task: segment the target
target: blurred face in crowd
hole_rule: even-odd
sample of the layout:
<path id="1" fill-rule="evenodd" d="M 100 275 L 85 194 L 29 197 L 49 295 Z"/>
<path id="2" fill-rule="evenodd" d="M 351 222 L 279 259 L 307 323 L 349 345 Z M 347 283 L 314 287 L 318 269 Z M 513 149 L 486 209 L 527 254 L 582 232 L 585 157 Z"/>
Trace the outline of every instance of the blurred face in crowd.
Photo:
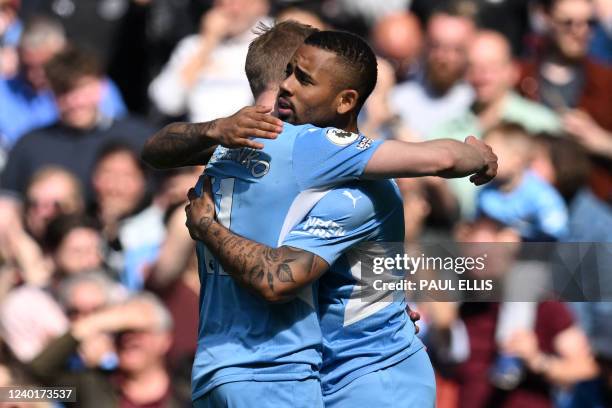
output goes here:
<path id="1" fill-rule="evenodd" d="M 492 279 L 503 277 L 509 270 L 513 263 L 520 245 L 521 239 L 517 232 L 510 228 L 504 227 L 497 222 L 485 217 L 480 217 L 470 223 L 463 223 L 458 226 L 455 231 L 455 238 L 458 243 L 462 243 L 461 249 L 462 255 L 476 258 L 486 254 L 485 268 L 482 270 L 474 270 L 470 271 L 469 276 L 476 278 L 487 278 Z"/>
<path id="2" fill-rule="evenodd" d="M 78 129 L 87 129 L 91 128 L 96 124 L 98 117 L 98 106 L 102 97 L 102 83 L 99 77 L 86 76 L 77 80 L 72 88 L 68 91 L 62 94 L 56 95 L 56 99 L 62 122 L 67 126 Z"/>
<path id="3" fill-rule="evenodd" d="M 381 19 L 373 29 L 372 36 L 373 45 L 379 55 L 390 61 L 399 77 L 405 75 L 413 63 L 420 57 L 423 43 L 423 38 L 419 21 L 415 16 L 409 13 L 398 13 L 387 16 Z"/>
<path id="4" fill-rule="evenodd" d="M 337 56 L 332 52 L 308 45 L 302 45 L 296 52 L 287 68 L 287 78 L 281 83 L 277 105 L 280 118 L 285 121 L 297 124 L 312 123 L 322 127 L 333 124 L 338 114 L 337 110 L 338 106 L 339 90 L 338 65 L 336 61 Z"/>
<path id="5" fill-rule="evenodd" d="M 13 22 L 17 15 L 17 10 L 14 4 L 14 1 L 6 0 L 0 0 L 0 35 L 4 34 L 4 33 Z"/>
<path id="6" fill-rule="evenodd" d="M 71 287 L 65 307 L 70 319 L 73 320 L 83 317 L 99 310 L 107 304 L 107 297 L 104 288 L 100 285 L 93 282 L 85 281 Z"/>
<path id="7" fill-rule="evenodd" d="M 295 8 L 291 7 L 282 11 L 277 15 L 276 22 L 278 23 L 286 21 L 291 20 L 322 30 L 326 29 L 326 25 L 319 16 L 309 11 L 303 9 Z"/>
<path id="8" fill-rule="evenodd" d="M 23 74 L 28 83 L 37 91 L 47 89 L 48 85 L 44 69 L 44 65 L 61 50 L 64 44 L 58 41 L 49 40 L 48 42 L 36 47 L 20 47 L 19 52 L 19 57 Z"/>
<path id="9" fill-rule="evenodd" d="M 75 274 L 86 271 L 96 269 L 102 266 L 103 259 L 102 252 L 102 239 L 99 232 L 94 229 L 86 228 L 74 228 L 64 237 L 61 243 L 55 252 L 54 259 L 57 269 L 63 273 L 68 274 Z"/>
<path id="10" fill-rule="evenodd" d="M 458 81 L 463 79 L 467 65 L 467 50 L 471 39 L 474 33 L 474 27 L 472 22 L 465 18 L 451 16 L 443 14 L 437 14 L 432 17 L 429 23 L 427 33 L 428 50 L 426 55 L 427 71 L 427 79 L 434 90 L 444 93 Z"/>
<path id="11" fill-rule="evenodd" d="M 468 57 L 468 72 L 467 79 L 474 89 L 478 103 L 486 105 L 500 101 L 510 90 L 514 85 L 517 79 L 517 72 L 512 62 L 510 48 L 507 42 L 500 34 L 489 32 L 483 32 L 475 37 L 469 50 Z"/>
<path id="12" fill-rule="evenodd" d="M 493 132 L 486 135 L 485 139 L 486 143 L 490 146 L 498 157 L 498 172 L 496 178 L 496 182 L 502 183 L 513 179 L 516 175 L 521 174 L 526 170 L 530 162 L 530 157 L 531 143 L 521 140 L 507 140 L 505 133 L 499 132 Z"/>
<path id="13" fill-rule="evenodd" d="M 119 368 L 126 373 L 138 373 L 152 367 L 158 366 L 163 363 L 165 355 L 170 347 L 172 338 L 170 332 L 152 328 L 146 331 L 132 331 L 121 333 L 117 339 L 117 352 L 119 359 Z"/>
<path id="14" fill-rule="evenodd" d="M 101 213 L 112 218 L 118 219 L 133 212 L 138 206 L 144 197 L 146 184 L 145 177 L 142 170 L 137 163 L 134 154 L 128 151 L 120 150 L 104 157 L 96 166 L 93 177 L 93 183 Z"/>
<path id="15" fill-rule="evenodd" d="M 25 218 L 26 226 L 34 237 L 41 238 L 50 220 L 60 213 L 68 214 L 78 212 L 83 209 L 83 202 L 74 179 L 63 173 L 59 172 L 55 172 L 38 180 L 29 187 L 26 193 L 26 205 Z"/>
<path id="16" fill-rule="evenodd" d="M 560 0 L 555 2 L 549 16 L 550 31 L 552 39 L 557 49 L 563 57 L 572 60 L 582 58 L 587 54 L 591 32 L 591 29 L 595 22 L 594 17 L 594 7 L 591 1 L 585 0 Z"/>
<path id="17" fill-rule="evenodd" d="M 227 35 L 231 37 L 239 35 L 249 30 L 257 21 L 260 18 L 267 14 L 269 5 L 267 0 L 215 0 L 215 7 L 224 13 L 231 24 L 227 29 Z"/>

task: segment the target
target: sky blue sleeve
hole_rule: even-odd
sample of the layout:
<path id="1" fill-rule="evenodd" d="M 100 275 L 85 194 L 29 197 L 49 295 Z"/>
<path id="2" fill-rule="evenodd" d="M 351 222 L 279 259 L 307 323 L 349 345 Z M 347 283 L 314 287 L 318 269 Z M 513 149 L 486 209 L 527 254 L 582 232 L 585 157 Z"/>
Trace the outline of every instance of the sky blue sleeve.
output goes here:
<path id="1" fill-rule="evenodd" d="M 375 217 L 374 207 L 370 198 L 357 189 L 342 189 L 333 190 L 322 199 L 297 226 L 293 228 L 285 238 L 281 245 L 298 248 L 315 254 L 322 258 L 330 265 L 334 263 L 342 253 L 353 246 L 374 236 L 380 225 L 380 221 Z"/>
<path id="2" fill-rule="evenodd" d="M 364 136 L 334 128 L 319 128 L 305 126 L 296 137 L 293 149 L 293 170 L 298 184 L 302 190 L 327 187 L 358 179 L 362 176 L 368 162 L 382 141 L 370 139 Z"/>
<path id="3" fill-rule="evenodd" d="M 566 237 L 569 233 L 569 219 L 567 207 L 559 194 L 550 187 L 541 191 L 537 199 L 537 221 L 539 229 L 545 234 L 558 240 Z"/>

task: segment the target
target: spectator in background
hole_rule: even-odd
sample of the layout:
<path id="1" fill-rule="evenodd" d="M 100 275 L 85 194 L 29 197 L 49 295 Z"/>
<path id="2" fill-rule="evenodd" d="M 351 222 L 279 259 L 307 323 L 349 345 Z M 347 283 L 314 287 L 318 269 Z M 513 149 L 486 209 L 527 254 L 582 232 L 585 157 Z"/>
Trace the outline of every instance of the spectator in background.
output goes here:
<path id="1" fill-rule="evenodd" d="M 62 166 L 74 173 L 85 188 L 86 199 L 91 199 L 90 176 L 93 164 L 101 146 L 112 140 L 122 140 L 140 149 L 148 136 L 154 132 L 143 123 L 131 118 L 119 119 L 115 120 L 106 116 L 100 108 L 104 86 L 103 74 L 97 59 L 92 55 L 74 48 L 67 48 L 55 56 L 46 67 L 46 75 L 54 94 L 60 114 L 59 121 L 53 125 L 34 131 L 20 139 L 10 152 L 7 164 L 2 176 L 2 188 L 20 194 L 24 194 L 27 183 L 35 172 L 44 166 L 54 164 Z"/>
<path id="2" fill-rule="evenodd" d="M 116 407 L 154 407 L 169 408 L 184 406 L 187 401 L 179 401 L 176 397 L 171 379 L 165 365 L 165 356 L 171 344 L 172 319 L 164 306 L 151 294 L 141 294 L 121 304 L 108 307 L 79 319 L 72 323 L 64 335 L 53 341 L 29 366 L 33 375 L 44 384 L 58 386 L 74 386 L 78 389 L 77 402 L 69 405 L 81 408 Z M 85 340 L 104 333 L 114 336 L 118 359 L 117 369 L 111 372 L 89 369 L 76 373 L 69 373 L 64 366 Z"/>
<path id="3" fill-rule="evenodd" d="M 18 66 L 17 47 L 21 33 L 23 29 L 22 24 L 18 17 L 19 4 L 19 0 L 0 0 L 0 78 L 9 78 L 15 75 Z"/>
<path id="4" fill-rule="evenodd" d="M 95 222 L 82 215 L 59 215 L 49 223 L 44 240 L 44 248 L 53 261 L 56 281 L 66 276 L 73 276 L 81 273 L 98 269 L 103 266 L 103 240 Z"/>
<path id="5" fill-rule="evenodd" d="M 470 109 L 459 116 L 450 120 L 443 124 L 430 136 L 460 138 L 470 135 L 482 136 L 483 132 L 502 121 L 514 122 L 522 125 L 530 132 L 535 133 L 545 131 L 553 132 L 560 129 L 560 121 L 554 112 L 543 106 L 525 99 L 516 94 L 512 89 L 516 83 L 518 73 L 513 63 L 509 45 L 507 41 L 502 35 L 492 31 L 481 31 L 474 37 L 468 52 L 468 65 L 467 80 L 474 89 L 475 95 L 475 100 Z"/>
<path id="6" fill-rule="evenodd" d="M 4 219 L 0 228 L 0 252 L 4 261 L 6 276 L 13 276 L 17 283 L 24 283 L 45 288 L 52 283 L 54 268 L 51 261 L 47 258 L 41 247 L 47 230 L 47 226 L 52 219 L 62 214 L 80 214 L 84 209 L 83 199 L 79 182 L 72 174 L 59 167 L 52 166 L 41 169 L 34 175 L 27 188 L 25 210 L 23 214 L 19 206 L 9 207 L 13 200 L 3 197 L 2 202 L 6 207 L 0 216 Z"/>
<path id="7" fill-rule="evenodd" d="M 516 83 L 518 73 L 512 61 L 509 43 L 501 34 L 491 31 L 481 31 L 474 37 L 468 53 L 468 68 L 467 79 L 474 89 L 476 99 L 468 111 L 438 126 L 427 138 L 446 137 L 462 140 L 469 134 L 480 138 L 485 131 L 503 121 L 513 122 L 523 125 L 531 134 L 544 131 L 555 132 L 561 127 L 558 117 L 554 112 L 543 106 L 523 98 L 514 92 L 513 88 Z M 449 182 L 459 200 L 461 211 L 464 216 L 473 216 L 475 208 L 475 197 L 476 189 L 465 180 L 450 180 Z"/>
<path id="8" fill-rule="evenodd" d="M 52 124 L 59 118 L 58 108 L 51 92 L 44 69 L 45 65 L 66 46 L 66 39 L 63 28 L 59 22 L 46 17 L 35 17 L 26 24 L 19 45 L 19 62 L 20 66 L 19 75 L 13 78 L 0 78 L 0 97 L 3 101 L 3 108 L 0 112 L 0 135 L 3 139 L 4 146 L 7 150 L 24 134 L 35 129 Z M 99 109 L 105 115 L 111 118 L 123 117 L 127 112 L 120 94 L 114 83 L 107 78 L 103 78 L 100 85 L 100 94 Z"/>
<path id="9" fill-rule="evenodd" d="M 612 69 L 597 63 L 587 55 L 592 26 L 594 22 L 594 6 L 591 0 L 548 0 L 545 7 L 549 31 L 549 44 L 540 58 L 523 64 L 519 90 L 532 99 L 538 100 L 562 112 L 564 130 L 586 149 L 593 157 L 593 171 L 590 178 L 590 186 L 597 197 L 608 203 L 612 202 L 612 173 L 610 169 L 612 165 L 612 116 L 609 109 L 612 104 Z"/>
<path id="10" fill-rule="evenodd" d="M 25 210 L 24 217 L 26 230 L 40 243 L 45 234 L 48 223 L 59 214 L 75 214 L 82 213 L 85 208 L 83 193 L 81 183 L 72 173 L 58 166 L 46 166 L 35 172 L 28 184 L 25 196 Z"/>
<path id="11" fill-rule="evenodd" d="M 58 299 L 70 321 L 73 323 L 117 303 L 125 298 L 125 292 L 101 270 L 90 269 L 90 271 L 67 277 L 61 282 L 57 290 Z M 78 350 L 69 361 L 68 368 L 73 372 L 81 371 L 87 368 L 99 368 L 105 370 L 115 369 L 117 365 L 117 357 L 113 337 L 108 333 L 99 333 L 83 340 L 80 344 Z"/>
<path id="12" fill-rule="evenodd" d="M 4 218 L 0 231 L 0 251 L 8 269 L 21 282 L 41 287 L 45 287 L 52 283 L 54 267 L 41 248 L 49 222 L 54 218 L 62 214 L 79 214 L 85 209 L 79 181 L 72 174 L 59 167 L 50 166 L 40 169 L 33 177 L 27 188 L 25 210 L 23 215 L 19 207 L 15 207 L 11 210 L 5 211 L 0 216 Z M 8 198 L 2 198 L 4 205 L 10 204 L 12 200 Z"/>
<path id="13" fill-rule="evenodd" d="M 147 90 L 150 83 L 159 73 L 168 60 L 174 48 L 181 39 L 197 31 L 202 13 L 211 6 L 213 0 L 106 0 L 107 4 L 128 3 L 126 14 L 120 18 L 121 23 L 108 39 L 113 47 L 106 52 L 110 58 L 108 72 L 120 89 L 130 112 L 144 115 L 152 112 Z M 160 119 L 155 116 L 150 119 Z"/>
<path id="14" fill-rule="evenodd" d="M 57 1 L 35 0 L 27 0 L 22 2 L 22 14 L 26 21 L 35 16 L 45 15 L 59 21 L 65 29 L 69 37 L 74 40 L 76 46 L 95 51 L 103 66 L 107 68 L 107 62 L 114 52 L 120 40 L 119 36 L 121 26 L 128 11 L 131 1 L 140 2 L 145 0 L 119 0 L 107 1 L 99 0 L 89 1 L 67 0 Z"/>
<path id="15" fill-rule="evenodd" d="M 276 16 L 276 22 L 277 24 L 281 22 L 291 20 L 296 21 L 302 24 L 311 26 L 320 30 L 324 30 L 329 29 L 328 25 L 316 14 L 304 8 L 294 7 L 289 7 L 279 12 Z"/>
<path id="16" fill-rule="evenodd" d="M 439 0 L 435 1 L 425 0 L 413 0 L 411 4 L 411 9 L 422 21 L 426 22 L 435 11 L 436 7 L 442 3 L 450 4 L 455 8 L 460 9 L 462 14 L 470 16 L 480 28 L 497 31 L 503 34 L 507 39 L 511 45 L 513 55 L 518 56 L 524 54 L 525 46 L 525 37 L 529 33 L 530 27 L 529 11 L 532 0 Z"/>
<path id="17" fill-rule="evenodd" d="M 597 375 L 597 369 L 584 332 L 580 329 L 566 306 L 557 302 L 543 302 L 536 305 L 533 327 L 515 330 L 499 345 L 496 340 L 496 331 L 500 316 L 500 304 L 467 302 L 459 305 L 456 315 L 448 310 L 443 312 L 451 318 L 437 319 L 444 323 L 435 325 L 436 333 L 430 333 L 431 339 L 438 339 L 439 343 L 429 345 L 434 354 L 443 355 L 447 352 L 454 351 L 446 361 L 450 364 L 454 363 L 453 378 L 459 384 L 458 406 L 474 408 L 497 407 L 535 408 L 553 407 L 553 387 L 569 387 L 581 381 L 591 379 Z M 479 273 L 478 278 L 493 278 L 505 275 L 514 265 L 517 248 L 509 243 L 521 241 L 516 232 L 490 219 L 480 217 L 472 223 L 464 225 L 456 231 L 458 242 L 483 243 L 497 255 L 487 262 L 487 268 Z M 495 360 L 500 353 L 517 356 L 522 360 L 527 372 L 516 388 L 504 391 L 493 386 L 490 377 Z M 489 243 L 505 243 L 505 245 L 490 246 Z M 456 353 L 467 346 L 468 352 Z"/>
<path id="18" fill-rule="evenodd" d="M 595 19 L 593 2 L 589 0 L 547 0 L 543 1 L 546 18 L 548 43 L 539 57 L 523 64 L 519 86 L 520 91 L 531 99 L 540 101 L 553 109 L 560 111 L 579 107 L 588 111 L 604 124 L 611 124 L 612 120 L 603 114 L 605 107 L 597 105 L 610 103 L 609 89 L 611 85 L 612 71 L 587 57 L 589 44 Z"/>
<path id="19" fill-rule="evenodd" d="M 552 186 L 529 169 L 532 161 L 532 156 L 535 146 L 531 136 L 518 124 L 502 123 L 490 129 L 484 136 L 484 140 L 492 147 L 499 159 L 498 173 L 493 183 L 484 187 L 478 194 L 477 207 L 478 212 L 516 230 L 524 241 L 556 241 L 568 236 L 568 215 L 567 208 L 561 196 Z"/>
<path id="20" fill-rule="evenodd" d="M 569 206 L 578 192 L 585 186 L 590 170 L 590 162 L 585 150 L 572 139 L 544 134 L 539 134 L 534 137 L 534 148 L 532 152 L 533 158 L 531 166 L 531 170 L 544 180 L 558 191 Z"/>
<path id="21" fill-rule="evenodd" d="M 252 96 L 244 72 L 244 62 L 250 41 L 256 36 L 252 29 L 268 14 L 268 0 L 216 0 L 213 8 L 203 15 L 200 33 L 186 37 L 178 44 L 169 61 L 159 75 L 154 79 L 149 88 L 149 94 L 155 106 L 164 114 L 171 116 L 187 115 L 190 121 L 201 122 L 229 115 L 241 107 L 252 103 Z"/>
<path id="22" fill-rule="evenodd" d="M 422 51 L 423 41 L 422 37 L 421 26 L 418 20 L 414 15 L 407 12 L 396 12 L 388 15 L 378 20 L 372 29 L 371 34 L 371 40 L 376 53 L 386 59 L 393 65 L 397 80 L 401 82 L 414 76 L 417 69 L 417 63 Z"/>
<path id="23" fill-rule="evenodd" d="M 396 13 L 400 13 L 406 10 L 411 0 L 389 0 L 382 2 L 375 0 L 337 0 L 333 6 L 326 7 L 325 10 L 333 9 L 333 15 L 329 16 L 336 20 L 340 19 L 347 23 L 358 21 L 363 22 L 366 26 L 370 27 L 382 18 L 390 14 Z"/>
<path id="24" fill-rule="evenodd" d="M 457 9 L 448 7 L 438 9 L 428 21 L 426 33 L 426 45 L 423 68 L 414 80 L 403 83 L 396 87 L 391 97 L 391 103 L 393 107 L 413 132 L 422 137 L 431 135 L 433 128 L 440 123 L 451 119 L 467 111 L 473 99 L 473 93 L 470 87 L 463 81 L 467 67 L 467 50 L 475 31 L 474 23 L 468 17 L 461 15 Z"/>
<path id="25" fill-rule="evenodd" d="M 3 139 L 4 148 L 7 149 L 15 143 L 19 137 L 31 130 L 52 123 L 57 116 L 52 98 L 50 97 L 44 73 L 44 64 L 65 46 L 66 41 L 62 26 L 55 21 L 40 17 L 29 22 L 26 26 L 19 43 L 19 75 L 15 77 L 6 77 L 0 78 L 0 92 L 3 102 L 3 108 L 0 112 L 0 135 Z M 43 99 L 39 95 L 44 95 Z"/>
<path id="26" fill-rule="evenodd" d="M 68 321 L 59 304 L 47 292 L 32 286 L 24 285 L 14 289 L 5 297 L 0 305 L 0 335 L 16 358 L 21 362 L 27 363 L 37 356 L 52 340 L 66 331 L 68 327 Z"/>
<path id="27" fill-rule="evenodd" d="M 430 214 L 437 219 L 441 213 L 445 221 L 455 216 L 456 212 L 456 201 L 447 187 L 446 181 L 438 178 L 428 177 L 417 179 L 398 179 L 397 182 L 404 201 L 406 241 L 411 242 L 418 241 L 425 218 Z M 390 103 L 390 94 L 396 82 L 393 68 L 386 60 L 378 58 L 378 80 L 374 90 L 367 100 L 359 118 L 359 127 L 362 132 L 372 138 L 401 140 L 409 142 L 420 140 L 405 123 L 402 117 L 396 114 Z"/>
<path id="28" fill-rule="evenodd" d="M 100 221 L 104 238 L 108 244 L 109 252 L 107 259 L 110 267 L 119 274 L 121 282 L 130 290 L 140 290 L 143 284 L 142 268 L 144 261 L 152 261 L 156 256 L 165 233 L 163 222 L 164 209 L 155 205 L 151 205 L 151 198 L 147 191 L 147 176 L 144 164 L 130 145 L 118 142 L 103 147 L 95 163 L 92 180 L 97 204 L 91 213 Z"/>
<path id="29" fill-rule="evenodd" d="M 381 58 L 378 58 L 378 76 L 375 88 L 366 101 L 364 107 L 358 119 L 361 132 L 374 139 L 394 139 L 408 141 L 413 141 L 414 137 L 410 131 L 405 125 L 401 116 L 397 115 L 390 103 L 390 94 L 396 83 L 393 68 L 389 62 Z"/>
<path id="30" fill-rule="evenodd" d="M 178 205 L 173 209 L 169 209 L 167 223 L 167 233 L 155 263 L 150 266 L 146 284 L 148 288 L 158 293 L 166 305 L 174 320 L 173 335 L 174 341 L 167 355 L 169 364 L 176 384 L 180 385 L 187 397 L 191 397 L 191 371 L 197 346 L 198 317 L 200 286 L 197 259 L 195 251 L 195 244 L 185 227 L 186 218 L 183 205 Z"/>
<path id="31" fill-rule="evenodd" d="M 470 345 L 469 358 L 457 367 L 457 379 L 460 385 L 459 394 L 460 407 L 488 407 L 493 403 L 496 407 L 536 408 L 553 407 L 553 386 L 569 386 L 596 376 L 597 368 L 584 333 L 577 325 L 568 309 L 564 304 L 556 302 L 545 302 L 538 304 L 534 329 L 516 331 L 501 348 L 506 353 L 520 357 L 527 369 L 527 377 L 513 390 L 504 392 L 493 387 L 489 381 L 488 376 L 498 350 L 495 341 L 495 325 L 499 311 L 499 303 L 464 303 L 460 309 L 459 315 L 466 327 Z"/>

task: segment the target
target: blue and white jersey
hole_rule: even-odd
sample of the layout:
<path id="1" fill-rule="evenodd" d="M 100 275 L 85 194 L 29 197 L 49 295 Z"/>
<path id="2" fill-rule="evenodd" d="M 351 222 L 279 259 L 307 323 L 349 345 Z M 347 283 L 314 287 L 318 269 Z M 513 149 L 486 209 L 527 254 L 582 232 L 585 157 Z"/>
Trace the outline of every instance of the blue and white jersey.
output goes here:
<path id="1" fill-rule="evenodd" d="M 477 213 L 485 215 L 507 226 L 516 229 L 524 240 L 531 241 L 554 241 L 564 239 L 569 234 L 569 217 L 567 207 L 561 195 L 555 188 L 531 171 L 526 171 L 519 185 L 512 191 L 502 191 L 495 182 L 486 185 L 479 193 L 477 199 Z"/>
<path id="2" fill-rule="evenodd" d="M 281 237 L 300 221 L 324 193 L 322 191 L 336 184 L 359 178 L 370 158 L 380 143 L 359 135 L 332 128 L 322 129 L 310 125 L 294 126 L 285 123 L 283 131 L 275 141 L 258 139 L 265 145 L 264 150 L 217 148 L 205 172 L 213 178 L 212 187 L 215 200 L 218 220 L 237 234 L 272 247 L 278 247 Z M 316 313 L 312 288 L 307 288 L 296 300 L 282 304 L 270 304 L 235 283 L 203 245 L 198 242 L 197 247 L 201 283 L 199 340 L 192 373 L 193 398 L 197 399 L 213 388 L 224 383 L 238 381 L 286 381 L 317 377 L 321 361 L 321 333 Z M 196 190 L 201 193 L 200 181 Z"/>
<path id="3" fill-rule="evenodd" d="M 370 259 L 374 255 L 389 255 L 382 242 L 404 242 L 404 222 L 402 201 L 396 184 L 392 181 L 361 181 L 336 188 L 323 197 L 309 213 L 306 218 L 289 233 L 282 244 L 299 248 L 316 254 L 327 261 L 331 267 L 318 282 L 318 310 L 323 339 L 323 364 L 320 370 L 323 394 L 331 394 L 361 376 L 388 367 L 406 358 L 423 347 L 422 343 L 415 335 L 415 326 L 408 317 L 403 293 L 379 290 L 372 291 L 374 280 L 379 276 L 363 272 L 361 260 Z"/>

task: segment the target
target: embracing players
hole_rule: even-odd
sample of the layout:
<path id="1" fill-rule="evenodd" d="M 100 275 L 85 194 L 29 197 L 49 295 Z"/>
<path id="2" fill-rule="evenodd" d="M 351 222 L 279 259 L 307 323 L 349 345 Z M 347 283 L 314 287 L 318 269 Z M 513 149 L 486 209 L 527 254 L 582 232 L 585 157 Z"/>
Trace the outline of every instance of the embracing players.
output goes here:
<path id="1" fill-rule="evenodd" d="M 286 124 L 277 141 L 238 139 L 225 135 L 225 144 L 262 143 L 263 150 L 218 148 L 205 173 L 213 177 L 214 207 L 206 195 L 188 208 L 191 233 L 197 238 L 202 284 L 199 341 L 193 374 L 195 406 L 231 406 L 310 407 L 323 406 L 319 369 L 326 406 L 364 406 L 386 398 L 406 406 L 434 406 L 434 387 L 431 367 L 401 302 L 358 305 L 349 303 L 359 280 L 354 259 L 342 255 L 362 240 L 402 241 L 401 202 L 392 182 L 364 182 L 326 191 L 338 184 L 366 177 L 376 178 L 427 175 L 454 177 L 473 174 L 474 183 L 484 183 L 495 175 L 496 159 L 488 147 L 472 138 L 466 143 L 443 140 L 418 144 L 373 141 L 357 133 L 357 114 L 376 82 L 376 60 L 370 48 L 358 37 L 342 32 L 311 32 L 292 60 L 285 29 L 295 30 L 304 40 L 304 29 L 293 23 L 284 23 L 263 34 L 251 47 L 247 61 L 247 72 L 265 72 L 265 86 L 255 86 L 260 78 L 248 77 L 259 103 L 272 95 L 285 76 L 278 102 L 279 113 L 292 122 L 315 124 L 296 126 Z M 220 128 L 236 136 L 246 128 L 258 136 L 273 137 L 279 123 L 251 109 L 235 117 L 207 124 L 181 125 L 179 134 L 168 128 L 149 141 L 143 156 L 153 162 L 156 155 L 178 158 L 157 164 L 178 165 L 201 163 L 210 153 L 205 149 L 221 139 Z M 318 292 L 310 283 L 327 271 Z M 285 58 L 269 55 L 284 49 Z M 218 223 L 212 221 L 216 205 Z M 259 61 L 261 70 L 248 62 Z M 268 301 L 287 301 L 279 305 Z"/>

